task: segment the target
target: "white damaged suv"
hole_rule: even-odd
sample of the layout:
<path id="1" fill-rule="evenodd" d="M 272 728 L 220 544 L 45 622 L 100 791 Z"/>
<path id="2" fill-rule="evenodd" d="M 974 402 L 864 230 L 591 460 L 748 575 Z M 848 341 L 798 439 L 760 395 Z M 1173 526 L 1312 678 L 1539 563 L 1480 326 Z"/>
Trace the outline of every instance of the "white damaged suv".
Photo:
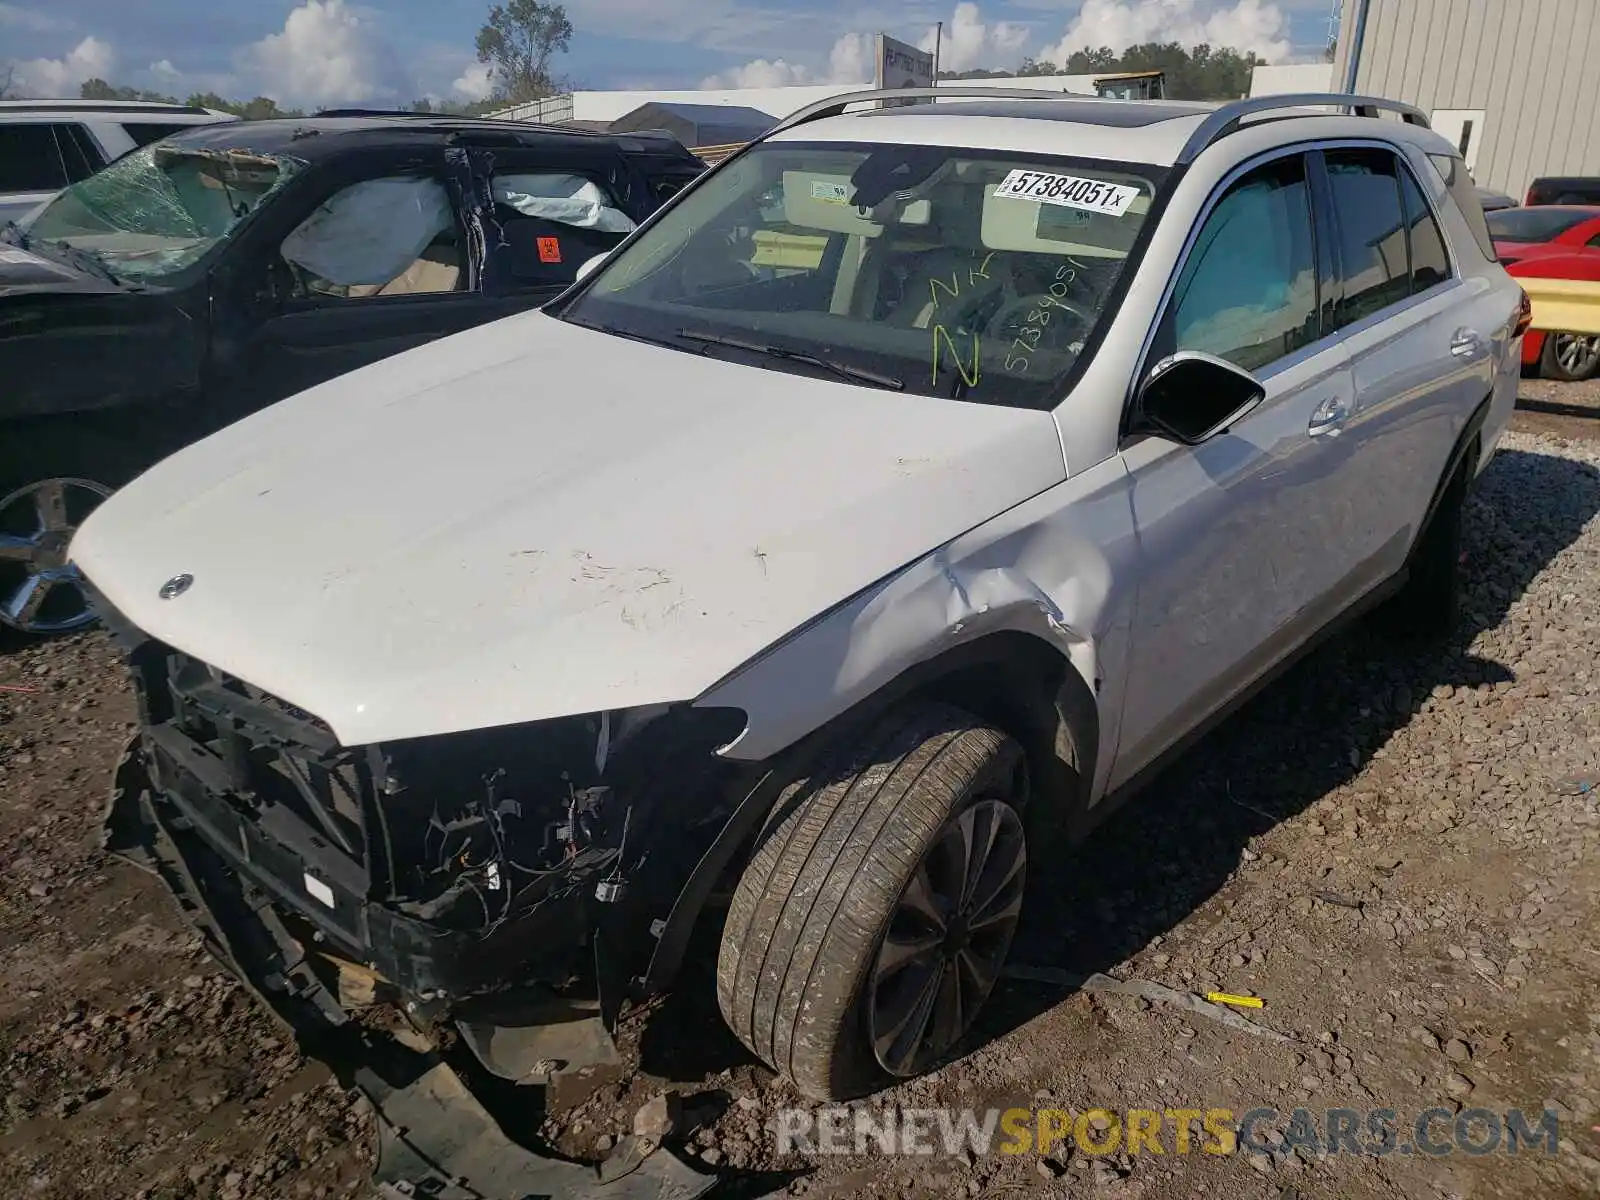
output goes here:
<path id="1" fill-rule="evenodd" d="M 1055 834 L 1074 840 L 1174 754 L 1342 620 L 1373 608 L 1420 632 L 1446 628 L 1453 609 L 1463 497 L 1492 454 L 1513 406 L 1527 299 L 1496 261 L 1465 164 L 1414 109 L 1351 96 L 1274 97 L 1215 106 L 944 89 L 836 99 L 803 112 L 700 178 L 554 303 L 396 356 L 286 400 L 176 454 L 109 499 L 84 525 L 70 550 L 133 663 L 143 727 L 109 814 L 111 844 L 163 867 L 240 973 L 302 1026 L 394 999 L 423 1040 L 455 1028 L 490 1071 L 526 1082 L 611 1052 L 605 1036 L 560 1039 L 550 1019 L 507 1016 L 506 996 L 609 1032 L 626 1004 L 666 988 L 714 894 L 732 892 L 715 975 L 722 1014 L 746 1047 L 815 1096 L 855 1096 L 934 1066 L 959 1048 L 1004 964 L 1025 892 Z"/>

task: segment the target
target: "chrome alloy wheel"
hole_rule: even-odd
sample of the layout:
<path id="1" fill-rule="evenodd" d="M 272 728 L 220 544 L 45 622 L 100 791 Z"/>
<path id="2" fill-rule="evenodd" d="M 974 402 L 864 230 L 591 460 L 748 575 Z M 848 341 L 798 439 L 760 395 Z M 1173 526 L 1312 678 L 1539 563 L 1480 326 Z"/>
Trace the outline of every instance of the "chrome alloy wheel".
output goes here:
<path id="1" fill-rule="evenodd" d="M 935 1066 L 967 1032 L 993 988 L 1008 951 L 1021 912 L 1026 871 L 1026 841 L 1018 812 L 1004 800 L 987 796 L 961 811 L 947 823 L 916 869 L 898 901 L 869 977 L 867 1005 L 868 1034 L 878 1063 L 893 1076 L 909 1077 Z"/>
<path id="2" fill-rule="evenodd" d="M 95 620 L 79 581 L 79 575 L 68 559 L 70 542 L 79 524 L 109 495 L 112 489 L 89 479 L 57 477 L 32 482 L 0 499 L 0 624 L 31 634 L 61 633 L 86 626 Z"/>
<path id="3" fill-rule="evenodd" d="M 1600 336 L 1590 336 L 1568 333 L 1556 333 L 1549 335 L 1555 339 L 1554 355 L 1558 363 L 1567 374 L 1576 379 L 1587 378 L 1595 373 L 1596 367 L 1600 365 Z"/>

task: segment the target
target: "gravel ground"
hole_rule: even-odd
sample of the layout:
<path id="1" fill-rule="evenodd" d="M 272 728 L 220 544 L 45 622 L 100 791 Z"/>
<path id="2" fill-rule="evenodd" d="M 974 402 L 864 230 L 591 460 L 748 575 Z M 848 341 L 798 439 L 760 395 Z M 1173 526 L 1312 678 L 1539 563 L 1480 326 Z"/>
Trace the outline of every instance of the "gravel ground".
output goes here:
<path id="1" fill-rule="evenodd" d="M 936 1074 L 874 1099 L 872 1105 L 1093 1108 L 1391 1108 L 1407 1121 L 1428 1107 L 1554 1110 L 1562 1122 L 1559 1154 L 1465 1156 L 1241 1155 L 1168 1154 L 917 1159 L 775 1156 L 773 1112 L 799 1102 L 718 1027 L 703 954 L 679 995 L 629 1024 L 624 1042 L 633 1071 L 566 1081 L 552 1096 L 544 1133 L 572 1152 L 598 1152 L 629 1127 L 635 1109 L 664 1089 L 684 1094 L 683 1152 L 730 1179 L 722 1194 L 802 1193 L 814 1196 L 974 1196 L 1018 1192 L 1177 1200 L 1211 1190 L 1239 1197 L 1556 1197 L 1600 1192 L 1600 913 L 1600 792 L 1573 795 L 1572 779 L 1600 779 L 1600 520 L 1600 422 L 1568 411 L 1527 411 L 1514 432 L 1474 496 L 1468 518 L 1466 622 L 1454 645 L 1430 652 L 1400 649 L 1361 626 L 1329 643 L 1188 756 L 1041 886 L 1013 958 L 1046 977 L 1100 973 L 1192 991 L 1251 992 L 1265 1001 L 1250 1018 L 1292 1040 L 1260 1039 L 1167 1004 L 1025 979 L 1004 983 L 970 1054 Z M 151 880 L 99 852 L 98 821 L 112 763 L 134 714 L 109 645 L 95 635 L 0 653 L 0 1181 L 7 1197 L 323 1197 L 368 1193 L 370 1122 L 358 1101 L 295 1050 L 240 989 L 211 966 Z M 1597 390 L 1528 383 L 1530 400 L 1581 408 Z"/>

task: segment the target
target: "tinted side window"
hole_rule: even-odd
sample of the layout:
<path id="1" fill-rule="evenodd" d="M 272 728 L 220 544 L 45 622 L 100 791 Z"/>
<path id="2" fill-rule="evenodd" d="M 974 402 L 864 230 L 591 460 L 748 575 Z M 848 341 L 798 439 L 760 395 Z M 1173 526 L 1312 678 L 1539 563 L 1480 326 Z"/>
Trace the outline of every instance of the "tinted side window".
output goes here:
<path id="1" fill-rule="evenodd" d="M 150 122 L 124 122 L 123 127 L 137 147 L 141 147 L 196 127 L 191 124 Z"/>
<path id="2" fill-rule="evenodd" d="M 55 190 L 66 186 L 68 181 L 52 126 L 45 124 L 0 124 L 0 192 L 26 192 Z"/>
<path id="3" fill-rule="evenodd" d="M 1161 342 L 1168 350 L 1199 350 L 1221 357 L 1249 370 L 1258 370 L 1314 341 L 1320 336 L 1316 255 L 1308 184 L 1303 157 L 1295 156 L 1265 164 L 1237 180 L 1208 215 L 1180 272 L 1165 320 Z"/>
<path id="4" fill-rule="evenodd" d="M 1486 259 L 1493 261 L 1497 258 L 1485 215 L 1472 178 L 1464 160 L 1455 155 L 1429 154 L 1429 159 L 1444 181 Z"/>
<path id="5" fill-rule="evenodd" d="M 1345 291 L 1339 320 L 1341 325 L 1353 323 L 1411 295 L 1408 247 L 1396 161 L 1391 153 L 1379 150 L 1343 150 L 1327 152 L 1326 159 L 1339 243 Z"/>
<path id="6" fill-rule="evenodd" d="M 87 130 L 77 124 L 67 125 L 55 126 L 59 152 L 65 165 L 69 179 L 73 183 L 86 179 L 98 171 L 104 164 L 97 148 L 93 146 Z"/>
<path id="7" fill-rule="evenodd" d="M 73 125 L 66 128 L 92 174 L 97 172 L 107 164 L 106 155 L 88 129 L 81 125 Z"/>
<path id="8" fill-rule="evenodd" d="M 1441 232 L 1418 185 L 1409 171 L 1402 166 L 1400 174 L 1409 235 L 1411 291 L 1415 295 L 1451 278 L 1449 258 Z"/>

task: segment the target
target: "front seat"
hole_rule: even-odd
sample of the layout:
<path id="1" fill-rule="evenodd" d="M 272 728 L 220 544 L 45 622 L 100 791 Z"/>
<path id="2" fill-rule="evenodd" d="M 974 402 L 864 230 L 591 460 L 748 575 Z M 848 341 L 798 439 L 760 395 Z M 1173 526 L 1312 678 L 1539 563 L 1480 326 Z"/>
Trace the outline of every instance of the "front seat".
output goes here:
<path id="1" fill-rule="evenodd" d="M 349 288 L 348 295 L 353 297 L 390 296 L 444 293 L 457 291 L 461 275 L 461 257 L 459 248 L 453 239 L 433 242 L 399 275 L 382 285 L 356 285 Z"/>

